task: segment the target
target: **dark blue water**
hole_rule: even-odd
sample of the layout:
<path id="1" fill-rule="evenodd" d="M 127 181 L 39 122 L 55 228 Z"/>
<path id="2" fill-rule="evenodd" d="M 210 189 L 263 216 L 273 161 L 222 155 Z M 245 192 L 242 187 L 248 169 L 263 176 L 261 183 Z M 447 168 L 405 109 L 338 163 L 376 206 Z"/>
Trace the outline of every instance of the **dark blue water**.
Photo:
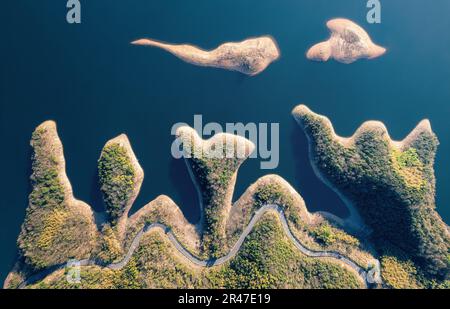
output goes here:
<path id="1" fill-rule="evenodd" d="M 367 25 L 365 1 L 294 0 L 160 1 L 82 1 L 82 25 L 70 25 L 65 22 L 65 1 L 35 1 L 15 0 L 2 3 L 1 49 L 0 124 L 2 176 L 0 180 L 1 212 L 1 243 L 0 280 L 4 278 L 11 266 L 16 252 L 15 244 L 25 212 L 29 192 L 30 154 L 29 141 L 31 133 L 38 124 L 48 119 L 56 120 L 64 144 L 68 171 L 76 196 L 92 205 L 97 211 L 102 209 L 96 179 L 96 161 L 105 141 L 126 132 L 147 175 L 134 211 L 161 194 L 167 194 L 179 204 L 190 221 L 195 222 L 199 214 L 193 189 L 183 162 L 172 159 L 170 153 L 171 140 L 170 127 L 180 121 L 192 124 L 194 114 L 202 114 L 205 122 L 280 122 L 280 166 L 274 171 L 260 171 L 257 158 L 246 162 L 240 170 L 235 197 L 239 196 L 249 184 L 267 173 L 277 173 L 289 181 L 304 197 L 310 210 L 327 210 L 345 216 L 346 210 L 338 198 L 315 177 L 308 162 L 305 138 L 292 119 L 290 111 L 296 104 L 305 103 L 314 110 L 330 117 L 339 135 L 350 135 L 364 120 L 375 119 L 384 121 L 394 138 L 401 139 L 423 118 L 429 118 L 441 142 L 436 164 L 438 210 L 446 221 L 450 222 L 450 172 L 450 140 L 448 136 L 450 129 L 450 34 L 450 2 L 445 0 L 419 1 L 390 0 L 383 2 L 381 25 Z M 233 72 L 197 67 L 187 64 L 160 50 L 128 45 L 131 40 L 145 36 L 171 42 L 189 42 L 205 48 L 213 48 L 226 41 L 235 41 L 266 34 L 274 35 L 282 51 L 282 58 L 259 76 L 250 78 Z M 308 62 L 303 55 L 308 47 L 328 36 L 325 22 L 334 17 L 345 17 L 356 21 L 368 30 L 375 42 L 388 48 L 388 52 L 383 58 L 346 65 L 333 62 L 322 64 Z"/>

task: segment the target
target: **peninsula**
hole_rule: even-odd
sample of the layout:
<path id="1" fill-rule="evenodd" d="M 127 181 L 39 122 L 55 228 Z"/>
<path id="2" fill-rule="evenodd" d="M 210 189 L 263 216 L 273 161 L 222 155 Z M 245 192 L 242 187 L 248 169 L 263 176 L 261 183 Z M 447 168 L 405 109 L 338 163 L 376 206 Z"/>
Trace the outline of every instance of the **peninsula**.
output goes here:
<path id="1" fill-rule="evenodd" d="M 402 141 L 393 141 L 383 123 L 375 121 L 365 122 L 352 137 L 346 138 L 337 136 L 329 119 L 313 112 L 304 105 L 298 105 L 292 112 L 295 118 L 304 130 L 309 140 L 311 162 L 318 177 L 335 190 L 343 197 L 353 212 L 357 212 L 372 232 L 370 238 L 381 256 L 383 278 L 389 286 L 414 288 L 426 286 L 431 287 L 439 282 L 448 287 L 450 237 L 448 228 L 435 209 L 435 179 L 433 167 L 438 141 L 428 120 L 421 121 L 413 131 Z"/>
<path id="2" fill-rule="evenodd" d="M 382 56 L 386 51 L 386 49 L 373 43 L 370 37 L 364 29 L 355 23 L 347 19 L 338 18 L 328 21 L 327 26 L 331 33 L 331 37 L 327 41 L 321 42 L 313 46 L 308 50 L 306 55 L 308 59 L 316 61 L 327 61 L 331 58 L 343 63 L 348 64 L 352 63 L 357 60 L 362 58 L 371 59 Z"/>
<path id="3" fill-rule="evenodd" d="M 253 76 L 258 74 L 265 70 L 271 63 L 279 58 L 280 54 L 276 41 L 272 37 L 266 36 L 248 39 L 241 42 L 235 42 L 225 43 L 213 50 L 207 51 L 191 45 L 185 44 L 177 45 L 165 43 L 149 39 L 139 39 L 130 43 L 136 45 L 157 47 L 167 51 L 184 61 L 192 64 L 200 66 L 220 68 L 228 70 L 237 71 L 247 75 Z"/>

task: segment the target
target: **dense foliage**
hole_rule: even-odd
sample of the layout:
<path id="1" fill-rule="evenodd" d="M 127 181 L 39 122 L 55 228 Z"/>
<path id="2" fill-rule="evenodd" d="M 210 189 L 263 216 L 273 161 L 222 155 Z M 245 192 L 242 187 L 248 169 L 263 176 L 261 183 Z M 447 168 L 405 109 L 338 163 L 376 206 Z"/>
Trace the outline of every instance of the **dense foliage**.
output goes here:
<path id="1" fill-rule="evenodd" d="M 293 207 L 294 201 L 289 193 L 284 189 L 283 190 L 282 186 L 278 183 L 273 182 L 263 186 L 259 186 L 256 190 L 254 195 L 255 203 L 255 207 L 259 208 L 269 204 L 273 204 L 278 205 L 287 210 Z"/>
<path id="2" fill-rule="evenodd" d="M 284 235 L 281 225 L 276 215 L 267 214 L 255 227 L 244 243 L 236 257 L 230 262 L 218 267 L 199 269 L 186 262 L 185 258 L 174 253 L 174 248 L 160 233 L 153 233 L 146 236 L 128 264 L 121 270 L 114 271 L 106 268 L 94 267 L 81 267 L 81 283 L 68 283 L 63 272 L 55 276 L 51 276 L 31 286 L 30 288 L 360 288 L 361 284 L 356 274 L 327 259 L 316 259 L 303 256 Z"/>
<path id="3" fill-rule="evenodd" d="M 203 226 L 202 247 L 203 253 L 216 258 L 220 257 L 226 250 L 225 232 L 226 214 L 224 210 L 231 207 L 231 201 L 234 184 L 233 178 L 239 167 L 246 158 L 238 158 L 236 152 L 239 148 L 234 143 L 234 148 L 229 146 L 225 137 L 223 139 L 211 145 L 211 149 L 203 149 L 201 145 L 193 145 L 193 139 L 188 145 L 184 145 L 184 149 L 191 150 L 187 159 L 193 175 L 202 195 Z M 214 156 L 208 155 L 209 151 L 216 151 Z M 189 141 L 184 142 L 189 143 Z"/>
<path id="4" fill-rule="evenodd" d="M 382 276 L 385 286 L 393 288 L 448 288 L 449 244 L 445 225 L 434 209 L 434 173 L 432 167 L 438 139 L 430 132 L 420 132 L 404 150 L 392 146 L 384 129 L 377 126 L 363 129 L 356 134 L 354 144 L 345 146 L 333 139 L 330 127 L 320 118 L 310 114 L 302 115 L 302 124 L 312 140 L 313 160 L 321 172 L 357 206 L 366 222 L 373 230 L 373 240 L 381 255 Z M 330 259 L 310 258 L 301 254 L 285 235 L 277 216 L 273 213 L 264 215 L 246 239 L 236 256 L 226 264 L 211 268 L 194 267 L 159 233 L 146 234 L 132 258 L 122 270 L 113 270 L 96 266 L 82 267 L 81 282 L 77 284 L 67 282 L 64 271 L 58 271 L 30 287 L 35 288 L 250 288 L 353 288 L 362 287 L 356 273 Z M 93 223 L 87 217 L 70 205 L 73 199 L 63 177 L 63 162 L 55 150 L 60 146 L 56 141 L 56 133 L 39 127 L 32 136 L 33 158 L 32 191 L 25 221 L 18 241 L 20 251 L 32 271 L 65 262 L 70 258 L 94 258 L 105 265 L 118 260 L 124 255 L 122 240 L 117 238 L 115 225 L 128 207 L 134 191 L 136 171 L 126 148 L 117 143 L 106 144 L 98 163 L 99 175 L 110 223 L 103 225 L 102 233 L 98 234 Z M 228 206 L 230 207 L 236 171 L 244 160 L 231 156 L 223 149 L 225 155 L 221 159 L 204 156 L 193 156 L 187 160 L 202 194 L 203 213 L 202 258 L 218 258 L 228 251 L 225 225 Z M 281 183 L 269 181 L 255 188 L 248 214 L 269 203 L 281 206 L 294 233 L 317 248 L 335 250 L 351 256 L 362 247 L 358 240 L 320 217 L 311 224 L 306 224 L 297 202 Z M 145 222 L 158 222 L 171 226 L 164 219 L 174 217 L 155 207 Z M 12 273 L 11 286 L 18 285 L 21 273 Z M 354 260 L 364 267 L 368 265 L 358 259 Z"/>
<path id="5" fill-rule="evenodd" d="M 29 197 L 29 204 L 26 212 L 26 216 L 18 242 L 20 253 L 32 270 L 39 269 L 67 261 L 71 257 L 86 257 L 91 249 L 91 241 L 93 237 L 93 227 L 90 219 L 81 214 L 77 213 L 67 205 L 68 199 L 60 175 L 61 163 L 55 152 L 55 148 L 60 146 L 54 138 L 55 132 L 46 127 L 40 127 L 33 133 L 31 144 L 33 148 L 31 181 L 32 191 Z"/>
<path id="6" fill-rule="evenodd" d="M 117 238 L 116 234 L 109 224 L 105 224 L 102 229 L 102 233 L 99 236 L 99 247 L 96 253 L 96 257 L 102 264 L 106 265 L 113 262 L 123 256 L 123 250 L 121 242 Z"/>
<path id="7" fill-rule="evenodd" d="M 428 276 L 444 279 L 448 274 L 449 267 L 448 260 L 449 241 L 445 225 L 435 210 L 434 200 L 435 182 L 432 164 L 438 143 L 436 136 L 431 132 L 423 131 L 418 134 L 406 150 L 397 150 L 391 145 L 386 132 L 382 127 L 376 125 L 360 129 L 355 136 L 353 146 L 346 147 L 333 138 L 331 128 L 324 119 L 311 113 L 297 115 L 311 142 L 314 162 L 323 175 L 352 201 L 356 204 L 366 222 L 372 228 L 375 242 L 380 246 L 388 242 L 411 254 L 415 262 L 426 271 Z"/>
<path id="8" fill-rule="evenodd" d="M 276 216 L 266 215 L 256 226 L 245 242 L 237 256 L 227 267 L 222 270 L 225 280 L 225 288 L 344 288 L 356 288 L 361 287 L 361 283 L 353 273 L 330 261 L 307 257 L 298 252 L 293 245 L 286 237 Z"/>
<path id="9" fill-rule="evenodd" d="M 349 245 L 358 246 L 360 245 L 359 240 L 354 237 L 345 233 L 341 230 L 336 228 L 325 222 L 315 227 L 311 230 L 311 234 L 320 242 L 324 245 L 327 246 L 333 245 L 337 242 L 341 242 Z"/>
<path id="10" fill-rule="evenodd" d="M 130 158 L 125 148 L 118 144 L 111 144 L 104 147 L 98 165 L 99 177 L 101 188 L 106 206 L 106 210 L 113 225 L 117 223 L 118 218 L 122 216 L 133 193 L 134 187 L 134 183 L 135 171 Z"/>
<path id="11" fill-rule="evenodd" d="M 139 273 L 134 259 L 131 259 L 127 265 L 122 270 L 111 270 L 107 268 L 101 268 L 97 266 L 88 266 L 80 268 L 80 278 L 79 282 L 75 281 L 68 281 L 66 277 L 68 269 L 49 276 L 48 280 L 43 280 L 27 288 L 34 289 L 137 289 L 142 288 L 138 277 Z"/>

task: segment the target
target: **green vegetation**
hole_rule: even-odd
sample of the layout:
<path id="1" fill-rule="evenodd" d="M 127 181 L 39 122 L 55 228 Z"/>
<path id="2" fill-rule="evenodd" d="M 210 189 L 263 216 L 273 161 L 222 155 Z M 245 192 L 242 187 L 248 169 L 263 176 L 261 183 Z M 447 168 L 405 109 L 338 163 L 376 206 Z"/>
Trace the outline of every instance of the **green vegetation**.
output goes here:
<path id="1" fill-rule="evenodd" d="M 411 260 L 402 261 L 395 256 L 383 256 L 381 260 L 381 265 L 382 277 L 385 284 L 392 288 L 399 289 L 416 289 L 421 287 L 417 281 L 416 277 L 417 275 L 417 271 L 414 264 Z"/>
<path id="2" fill-rule="evenodd" d="M 391 246 L 381 248 L 382 255 L 380 259 L 381 263 L 381 274 L 385 285 L 390 288 L 399 289 L 419 289 L 428 288 L 439 289 L 443 288 L 448 289 L 450 286 L 450 282 L 448 279 L 440 280 L 433 279 L 414 263 L 411 256 L 395 247 Z"/>
<path id="3" fill-rule="evenodd" d="M 282 208 L 291 229 L 295 236 L 302 241 L 305 246 L 313 250 L 320 250 L 335 251 L 350 257 L 359 265 L 364 268 L 367 267 L 367 263 L 374 257 L 362 248 L 360 243 L 357 238 L 348 234 L 340 228 L 330 224 L 328 220 L 324 219 L 322 221 L 308 222 L 306 211 L 302 205 L 303 201 L 299 200 L 294 200 L 294 197 L 285 186 L 274 178 L 269 178 L 260 183 L 255 189 L 253 196 L 252 204 L 253 209 L 257 209 L 265 205 L 272 204 L 278 205 Z M 236 239 L 242 231 L 242 229 L 234 229 L 232 239 Z M 246 214 L 251 211 L 245 211 Z"/>
<path id="4" fill-rule="evenodd" d="M 221 210 L 224 206 L 226 198 L 228 187 L 233 175 L 240 163 L 239 161 L 231 158 L 214 159 L 193 158 L 189 160 L 191 168 L 197 180 L 198 184 L 202 189 L 202 195 L 204 211 L 204 223 L 203 246 L 203 251 L 210 253 L 212 257 L 220 257 L 223 251 L 225 245 L 224 238 L 224 223 L 225 219 Z"/>
<path id="5" fill-rule="evenodd" d="M 142 271 L 140 276 L 143 286 L 147 288 L 197 288 L 202 286 L 201 275 L 201 271 L 191 267 L 187 264 L 183 263 L 175 252 L 173 246 L 169 243 L 165 237 L 158 233 L 152 233 L 144 238 L 142 243 L 136 253 L 135 258 L 139 266 Z"/>
<path id="6" fill-rule="evenodd" d="M 67 211 L 59 209 L 55 209 L 45 217 L 42 232 L 38 238 L 37 245 L 40 249 L 45 250 L 50 249 L 58 233 L 64 226 L 68 215 Z"/>
<path id="7" fill-rule="evenodd" d="M 27 287 L 31 289 L 136 289 L 143 288 L 139 284 L 137 268 L 134 260 L 132 259 L 124 269 L 116 271 L 107 268 L 103 268 L 96 266 L 89 266 L 81 267 L 80 272 L 80 282 L 70 282 L 66 279 L 67 269 L 59 271 L 49 276 L 45 279 L 37 283 Z"/>
<path id="8" fill-rule="evenodd" d="M 239 167 L 246 158 L 238 158 L 237 151 L 240 148 L 237 146 L 238 140 L 234 141 L 234 148 L 230 146 L 224 135 L 222 139 L 211 145 L 209 149 L 205 150 L 201 144 L 195 144 L 193 136 L 189 136 L 184 141 L 183 147 L 186 151 L 190 151 L 187 161 L 198 185 L 202 193 L 202 199 L 204 219 L 204 228 L 202 238 L 202 253 L 215 258 L 221 257 L 226 250 L 225 224 L 227 213 L 223 210 L 231 206 L 231 195 L 234 185 L 233 178 Z M 213 156 L 209 155 L 209 151 L 214 152 Z M 230 153 L 230 147 L 235 153 Z"/>
<path id="9" fill-rule="evenodd" d="M 293 223 L 297 228 L 303 227 L 305 222 L 302 222 L 299 212 L 299 209 L 295 209 L 295 202 L 292 196 L 280 183 L 276 182 L 271 182 L 260 186 L 258 186 L 253 196 L 254 200 L 254 208 L 257 209 L 262 207 L 266 205 L 272 204 L 280 206 L 283 210 L 287 219 Z"/>
<path id="10" fill-rule="evenodd" d="M 29 287 L 33 288 L 360 288 L 361 284 L 356 274 L 327 259 L 317 259 L 305 257 L 298 251 L 284 234 L 278 218 L 275 214 L 266 214 L 248 237 L 236 257 L 231 261 L 221 266 L 210 268 L 200 268 L 192 266 L 185 258 L 175 253 L 174 248 L 162 234 L 155 232 L 144 237 L 141 244 L 126 267 L 118 272 L 98 267 L 82 267 L 81 276 L 81 282 L 77 284 L 68 283 L 65 279 L 64 271 L 53 275 Z"/>
<path id="11" fill-rule="evenodd" d="M 355 274 L 328 260 L 306 257 L 297 250 L 285 235 L 278 218 L 275 214 L 267 214 L 258 223 L 243 245 L 236 258 L 231 261 L 229 265 L 221 270 L 225 288 L 356 288 L 361 287 L 361 283 Z"/>
<path id="12" fill-rule="evenodd" d="M 98 163 L 99 176 L 101 188 L 106 206 L 106 210 L 113 225 L 117 223 L 118 218 L 122 216 L 133 193 L 134 187 L 134 183 L 135 171 L 130 158 L 125 148 L 119 144 L 114 143 L 104 147 L 103 151 Z"/>
<path id="13" fill-rule="evenodd" d="M 58 177 L 58 160 L 46 152 L 47 144 L 45 138 L 47 130 L 43 128 L 39 128 L 33 133 L 31 142 L 34 152 L 32 158 L 32 168 L 33 172 L 30 178 L 33 189 L 32 193 L 30 195 L 30 203 L 38 207 L 55 208 L 62 208 L 65 196 L 64 189 Z"/>
<path id="14" fill-rule="evenodd" d="M 423 174 L 423 163 L 421 162 L 416 150 L 416 149 L 411 147 L 407 151 L 402 152 L 396 149 L 392 150 L 392 161 L 394 170 L 399 176 L 403 178 L 406 185 L 416 190 L 420 190 L 422 188 L 426 185 L 425 180 Z"/>
<path id="15" fill-rule="evenodd" d="M 135 234 L 146 224 L 158 222 L 168 226 L 189 250 L 203 259 L 222 257 L 240 234 L 254 211 L 269 203 L 282 207 L 292 233 L 312 250 L 335 251 L 347 256 L 365 268 L 374 258 L 359 241 L 320 215 L 309 215 L 301 199 L 273 175 L 257 182 L 237 204 L 238 208 L 228 219 L 236 173 L 244 158 L 238 159 L 223 149 L 223 159 L 212 158 L 204 155 L 202 145 L 192 145 L 195 151 L 202 150 L 202 156 L 193 156 L 187 160 L 201 192 L 204 216 L 204 230 L 200 240 L 195 228 L 187 222 L 175 204 L 168 197 L 161 197 L 154 201 L 141 213 L 123 224 L 123 237 L 119 237 L 117 223 L 130 206 L 135 193 L 136 171 L 127 148 L 119 143 L 107 143 L 98 162 L 100 182 L 110 221 L 98 232 L 90 213 L 83 203 L 74 199 L 64 172 L 64 158 L 56 130 L 50 122 L 37 128 L 32 138 L 33 158 L 32 190 L 25 220 L 18 241 L 21 257 L 18 266 L 9 276 L 9 287 L 16 287 L 22 280 L 40 269 L 63 263 L 72 258 L 80 259 L 91 258 L 104 265 L 121 260 Z M 372 240 L 381 256 L 382 277 L 387 288 L 449 288 L 448 271 L 450 263 L 449 242 L 446 226 L 434 209 L 434 174 L 432 166 L 438 142 L 433 133 L 426 130 L 418 133 L 405 148 L 399 149 L 391 144 L 383 127 L 376 125 L 365 126 L 357 132 L 353 144 L 345 146 L 333 138 L 331 128 L 323 119 L 311 113 L 301 113 L 296 116 L 312 140 L 313 159 L 319 169 L 360 211 L 366 223 L 373 229 Z M 251 232 L 234 258 L 223 265 L 210 268 L 196 267 L 180 254 L 164 234 L 155 231 L 145 235 L 127 265 L 120 270 L 91 266 L 81 267 L 81 283 L 69 283 L 66 279 L 66 270 L 57 271 L 29 288 L 303 288 L 361 288 L 363 283 L 353 270 L 330 258 L 311 258 L 303 255 L 291 242 L 284 232 L 276 212 L 269 212 L 264 215 Z M 211 143 L 211 151 L 219 145 Z"/>
<path id="16" fill-rule="evenodd" d="M 124 268 L 115 272 L 118 273 L 118 277 L 115 281 L 115 287 L 122 289 L 138 289 L 142 288 L 140 281 L 139 275 L 140 273 L 137 262 L 133 257 L 130 260 Z"/>
<path id="17" fill-rule="evenodd" d="M 67 194 L 61 179 L 60 170 L 62 163 L 58 151 L 62 151 L 56 132 L 51 123 L 47 123 L 37 128 L 32 137 L 31 144 L 33 148 L 31 181 L 32 191 L 29 197 L 29 203 L 21 233 L 18 239 L 18 245 L 21 255 L 25 258 L 25 263 L 33 269 L 41 269 L 67 261 L 70 257 L 83 258 L 89 255 L 95 235 L 94 227 L 90 217 L 78 212 L 69 205 L 72 197 Z"/>
<path id="18" fill-rule="evenodd" d="M 95 257 L 100 260 L 104 264 L 106 265 L 113 262 L 121 257 L 122 257 L 123 253 L 122 246 L 116 235 L 114 231 L 109 224 L 105 224 L 102 229 L 102 232 L 100 236 L 99 243 L 99 249 Z"/>
<path id="19" fill-rule="evenodd" d="M 347 234 L 341 230 L 333 227 L 327 223 L 323 223 L 318 226 L 312 229 L 311 234 L 323 244 L 323 245 L 328 246 L 335 244 L 337 242 L 341 242 L 350 245 L 355 246 L 359 246 L 359 240 L 354 237 Z"/>
<path id="20" fill-rule="evenodd" d="M 433 162 L 438 143 L 436 136 L 429 130 L 420 130 L 405 150 L 397 150 L 391 145 L 384 127 L 377 124 L 370 124 L 360 128 L 354 138 L 354 145 L 345 146 L 333 138 L 331 126 L 320 116 L 300 107 L 294 111 L 294 115 L 310 138 L 314 163 L 325 177 L 355 204 L 366 222 L 373 230 L 373 239 L 378 248 L 389 243 L 411 254 L 416 266 L 424 270 L 428 277 L 443 280 L 448 276 L 449 266 L 447 258 L 449 250 L 449 242 L 446 226 L 435 210 Z"/>
<path id="21" fill-rule="evenodd" d="M 284 209 L 288 209 L 292 208 L 294 204 L 294 200 L 292 198 L 280 184 L 275 182 L 276 183 L 270 183 L 263 186 L 259 186 L 255 192 L 254 196 L 255 200 L 255 207 L 260 208 L 269 204 L 274 204 L 278 205 Z"/>
<path id="22" fill-rule="evenodd" d="M 13 270 L 13 271 L 9 273 L 7 279 L 6 279 L 4 284 L 4 288 L 9 289 L 17 289 L 23 281 L 25 279 L 21 275 Z"/>

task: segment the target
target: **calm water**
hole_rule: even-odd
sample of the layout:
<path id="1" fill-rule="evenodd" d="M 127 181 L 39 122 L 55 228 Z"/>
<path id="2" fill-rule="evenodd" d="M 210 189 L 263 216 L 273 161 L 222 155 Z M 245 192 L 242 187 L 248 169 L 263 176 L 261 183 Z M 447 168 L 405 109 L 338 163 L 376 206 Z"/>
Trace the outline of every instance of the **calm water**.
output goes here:
<path id="1" fill-rule="evenodd" d="M 449 1 L 409 1 L 407 6 L 403 0 L 383 1 L 382 25 L 368 25 L 365 21 L 365 1 L 291 0 L 165 1 L 83 1 L 81 25 L 68 25 L 65 21 L 65 1 L 31 1 L 17 0 L 2 4 L 2 16 L 0 125 L 2 174 L 0 178 L 1 214 L 1 245 L 0 277 L 2 281 L 12 265 L 16 251 L 15 243 L 25 212 L 29 192 L 30 154 L 29 141 L 31 133 L 38 124 L 47 119 L 55 119 L 64 144 L 68 171 L 76 196 L 92 205 L 97 211 L 102 209 L 96 178 L 96 161 L 105 141 L 123 132 L 127 133 L 146 174 L 141 193 L 134 207 L 134 211 L 161 194 L 168 194 L 179 204 L 190 221 L 195 222 L 199 216 L 194 192 L 183 162 L 170 159 L 171 140 L 170 129 L 174 123 L 182 121 L 192 124 L 194 114 L 202 114 L 205 122 L 280 122 L 280 166 L 274 171 L 259 170 L 259 160 L 252 159 L 241 167 L 235 197 L 239 196 L 249 184 L 267 173 L 278 173 L 289 181 L 304 197 L 310 210 L 328 210 L 344 216 L 347 210 L 335 195 L 316 179 L 308 163 L 305 138 L 292 119 L 290 111 L 296 104 L 305 103 L 314 110 L 330 117 L 338 133 L 349 136 L 364 120 L 375 119 L 384 121 L 394 138 L 401 139 L 423 118 L 429 118 L 441 142 L 436 164 L 438 209 L 446 221 L 450 221 L 449 169 L 450 163 L 450 121 L 450 36 Z M 232 72 L 191 66 L 160 50 L 130 46 L 129 41 L 146 36 L 171 42 L 189 42 L 209 49 L 227 41 L 235 41 L 266 34 L 274 35 L 282 51 L 282 58 L 259 76 L 251 78 Z M 369 31 L 375 42 L 387 47 L 389 52 L 380 59 L 344 65 L 333 62 L 322 64 L 308 62 L 303 55 L 310 45 L 329 36 L 324 22 L 333 17 L 346 17 L 358 22 Z"/>

